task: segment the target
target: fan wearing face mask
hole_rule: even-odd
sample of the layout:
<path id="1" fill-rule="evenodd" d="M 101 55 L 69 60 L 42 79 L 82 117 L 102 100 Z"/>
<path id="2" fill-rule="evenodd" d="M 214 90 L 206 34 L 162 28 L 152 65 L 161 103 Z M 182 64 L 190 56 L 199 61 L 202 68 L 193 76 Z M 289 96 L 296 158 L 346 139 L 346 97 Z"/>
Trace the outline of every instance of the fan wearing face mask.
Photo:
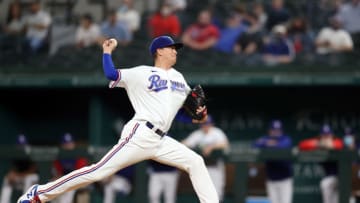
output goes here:
<path id="1" fill-rule="evenodd" d="M 148 25 L 148 29 L 150 37 L 154 38 L 163 35 L 168 35 L 174 38 L 178 38 L 181 32 L 181 27 L 180 22 L 171 5 L 167 3 L 163 3 L 160 7 L 157 12 L 156 12 L 149 18 Z"/>

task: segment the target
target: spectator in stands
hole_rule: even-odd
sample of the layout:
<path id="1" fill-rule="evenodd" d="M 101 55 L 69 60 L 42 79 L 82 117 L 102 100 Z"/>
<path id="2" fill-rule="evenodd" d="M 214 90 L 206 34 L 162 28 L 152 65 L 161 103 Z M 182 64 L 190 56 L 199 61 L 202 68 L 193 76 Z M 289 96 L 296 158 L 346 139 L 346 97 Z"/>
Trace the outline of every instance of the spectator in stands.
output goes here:
<path id="1" fill-rule="evenodd" d="M 189 21 L 191 18 L 187 10 L 187 6 L 188 6 L 187 0 L 166 0 L 163 2 L 167 2 L 172 8 L 174 13 L 178 18 L 181 25 L 181 28 L 187 26 Z"/>
<path id="2" fill-rule="evenodd" d="M 150 37 L 153 38 L 163 35 L 168 35 L 174 38 L 178 38 L 180 35 L 181 31 L 181 27 L 180 22 L 178 18 L 175 14 L 170 4 L 165 2 L 160 6 L 159 10 L 149 17 L 148 25 L 149 33 Z"/>
<path id="3" fill-rule="evenodd" d="M 317 53 L 322 55 L 332 53 L 338 53 L 352 51 L 353 49 L 353 42 L 350 35 L 346 30 L 342 29 L 342 26 L 339 18 L 335 17 L 331 17 L 329 21 L 330 21 L 330 26 L 327 26 L 321 29 L 318 35 L 317 35 L 315 43 L 317 48 Z"/>
<path id="4" fill-rule="evenodd" d="M 265 12 L 263 4 L 259 2 L 255 2 L 252 9 L 252 13 L 256 16 L 257 20 L 257 25 L 259 30 L 263 31 L 265 28 L 268 17 L 267 13 Z"/>
<path id="5" fill-rule="evenodd" d="M 343 0 L 321 0 L 319 1 L 307 0 L 302 7 L 304 8 L 302 15 L 306 17 L 312 28 L 317 29 L 322 27 L 328 23 L 328 18 L 334 16 L 339 11 L 341 4 Z"/>
<path id="6" fill-rule="evenodd" d="M 202 10 L 198 15 L 197 22 L 191 25 L 187 28 L 183 34 L 182 38 L 182 42 L 187 46 L 194 50 L 202 51 L 203 50 L 207 50 L 213 47 L 217 42 L 219 38 L 220 34 L 218 28 L 211 22 L 212 16 L 210 10 Z"/>
<path id="7" fill-rule="evenodd" d="M 341 6 L 337 15 L 342 23 L 344 29 L 348 32 L 349 32 L 355 44 L 355 48 L 359 50 L 360 50 L 360 20 L 359 22 L 360 16 L 360 0 L 352 0 L 349 2 L 343 3 Z"/>
<path id="8" fill-rule="evenodd" d="M 101 39 L 101 32 L 99 26 L 95 23 L 93 21 L 93 17 L 89 14 L 85 14 L 81 17 L 80 22 L 80 24 L 76 31 L 75 41 L 76 43 L 76 47 L 81 48 L 85 48 L 93 46 L 99 44 Z"/>
<path id="9" fill-rule="evenodd" d="M 187 5 L 187 0 L 166 0 L 167 4 L 168 2 L 172 8 L 173 8 L 174 12 L 184 11 L 186 9 Z"/>
<path id="10" fill-rule="evenodd" d="M 10 169 L 7 173 L 3 179 L 3 183 L 1 191 L 0 203 L 11 203 L 11 197 L 13 189 L 17 189 L 26 192 L 27 188 L 34 184 L 38 183 L 39 179 L 39 176 L 37 172 L 37 164 L 28 157 L 24 158 L 18 159 L 13 160 L 12 165 Z M 16 147 L 20 150 L 27 150 L 30 146 L 25 135 L 20 134 L 17 139 Z"/>
<path id="11" fill-rule="evenodd" d="M 19 2 L 15 0 L 15 2 L 9 4 L 8 12 L 7 16 L 6 21 L 2 29 L 3 33 L 1 34 L 0 35 L 0 49 L 4 52 L 8 51 L 12 53 L 20 53 L 21 51 L 21 44 L 23 40 L 24 30 L 24 19 L 22 16 L 22 10 Z"/>
<path id="12" fill-rule="evenodd" d="M 226 26 L 220 30 L 220 37 L 216 44 L 215 44 L 214 48 L 218 51 L 226 53 L 234 53 L 234 48 L 236 44 L 237 39 L 246 32 L 247 28 L 247 26 L 243 24 L 242 19 L 243 21 L 243 17 L 239 14 L 232 13 L 227 19 L 226 22 Z"/>
<path id="13" fill-rule="evenodd" d="M 140 15 L 139 11 L 135 10 L 133 7 L 133 0 L 123 0 L 122 3 L 122 4 L 117 11 L 117 17 L 118 21 L 123 22 L 127 25 L 129 29 L 133 32 L 137 31 L 140 27 Z"/>
<path id="14" fill-rule="evenodd" d="M 88 160 L 86 158 L 82 157 L 70 157 L 72 158 L 65 157 L 67 158 L 62 158 L 56 159 L 53 163 L 53 179 L 56 179 L 77 169 L 79 169 L 87 165 L 88 164 Z M 76 143 L 73 137 L 70 133 L 66 133 L 62 136 L 60 146 L 61 148 L 64 152 L 68 152 L 72 151 L 76 149 Z M 57 203 L 66 203 L 73 202 L 74 197 L 76 191 L 74 190 L 63 194 L 56 199 Z M 83 190 L 86 191 L 85 187 Z"/>
<path id="15" fill-rule="evenodd" d="M 293 44 L 294 48 L 295 54 L 307 54 L 312 52 L 313 51 L 314 43 L 313 45 L 314 38 L 312 34 L 309 29 L 306 19 L 301 17 L 297 17 L 293 19 L 292 19 L 290 23 L 288 34 L 289 38 Z"/>
<path id="16" fill-rule="evenodd" d="M 103 38 L 108 39 L 113 38 L 117 39 L 118 45 L 126 46 L 132 39 L 132 32 L 129 30 L 127 25 L 126 25 L 122 22 L 117 21 L 116 12 L 115 10 L 111 10 L 110 12 L 109 10 L 107 21 L 103 22 L 102 26 L 101 27 L 101 33 L 103 37 Z"/>
<path id="17" fill-rule="evenodd" d="M 25 48 L 34 53 L 35 53 L 41 50 L 41 49 L 45 49 L 49 42 L 49 33 L 52 19 L 51 18 L 50 14 L 45 11 L 41 8 L 40 0 L 33 0 L 33 1 L 30 6 L 30 8 L 31 14 L 25 17 L 26 35 L 26 37 Z"/>
<path id="18" fill-rule="evenodd" d="M 159 163 L 155 161 L 149 160 L 149 173 L 148 194 L 150 203 L 160 203 L 163 195 L 164 203 L 176 203 L 176 196 L 179 174 L 177 169 L 173 167 Z"/>
<path id="19" fill-rule="evenodd" d="M 257 15 L 253 13 L 250 13 L 246 14 L 245 20 L 248 26 L 247 32 L 239 36 L 234 47 L 234 52 L 238 54 L 242 54 L 246 57 L 255 54 L 261 50 L 262 50 L 263 43 L 262 38 L 262 26 Z"/>
<path id="20" fill-rule="evenodd" d="M 116 198 L 117 196 L 124 197 L 130 194 L 130 193 L 132 189 L 132 184 L 134 176 L 135 170 L 135 164 L 130 166 L 122 169 L 112 176 L 109 177 L 102 181 L 102 183 L 104 186 L 104 196 L 103 203 L 114 203 L 116 202 Z"/>
<path id="21" fill-rule="evenodd" d="M 293 194 L 293 169 L 291 161 L 268 161 L 265 163 L 266 167 L 267 180 L 266 183 L 266 190 L 269 198 L 271 202 L 278 203 L 291 203 Z M 254 144 L 255 147 L 263 149 L 270 149 L 274 150 L 285 149 L 290 149 L 292 146 L 292 141 L 290 137 L 284 134 L 281 120 L 275 120 L 271 122 L 269 128 L 268 135 L 262 137 L 256 140 Z"/>
<path id="22" fill-rule="evenodd" d="M 214 126 L 214 122 L 212 116 L 208 116 L 208 120 L 204 123 L 200 125 L 200 129 L 196 130 L 190 134 L 187 138 L 182 141 L 182 143 L 189 147 L 200 151 L 199 153 L 203 156 L 210 176 L 214 184 L 216 190 L 219 196 L 220 202 L 224 201 L 225 176 L 225 165 L 224 160 L 220 157 L 212 157 L 216 151 L 220 151 L 225 152 L 229 149 L 229 144 L 228 139 L 224 132 L 219 128 Z"/>
<path id="23" fill-rule="evenodd" d="M 263 54 L 262 58 L 264 63 L 267 65 L 287 64 L 293 61 L 294 57 L 294 54 L 293 45 L 290 41 L 287 36 L 287 30 L 285 26 L 283 25 L 275 25 L 272 31 L 272 35 L 266 40 L 265 41 L 263 49 Z"/>
<path id="24" fill-rule="evenodd" d="M 343 144 L 342 140 L 336 137 L 328 124 L 323 125 L 319 136 L 317 137 L 304 140 L 299 143 L 299 149 L 308 151 L 313 150 L 320 150 L 318 149 L 327 150 L 339 150 L 343 149 Z M 325 176 L 323 178 L 320 183 L 321 192 L 322 192 L 323 203 L 338 203 L 338 188 L 339 188 L 337 175 L 338 173 L 337 163 L 333 161 L 326 161 L 321 163 L 322 166 L 325 172 Z"/>
<path id="25" fill-rule="evenodd" d="M 275 25 L 281 24 L 285 24 L 290 18 L 291 17 L 289 11 L 284 7 L 284 3 L 283 0 L 272 0 L 271 6 L 268 12 L 268 17 L 266 25 L 267 30 L 270 31 L 272 30 Z"/>
<path id="26" fill-rule="evenodd" d="M 19 2 L 17 1 L 16 1 L 9 4 L 8 15 L 7 13 L 6 23 L 3 28 L 5 34 L 10 35 L 16 35 L 14 36 L 22 35 L 24 30 L 24 20 L 22 16 L 22 10 Z"/>

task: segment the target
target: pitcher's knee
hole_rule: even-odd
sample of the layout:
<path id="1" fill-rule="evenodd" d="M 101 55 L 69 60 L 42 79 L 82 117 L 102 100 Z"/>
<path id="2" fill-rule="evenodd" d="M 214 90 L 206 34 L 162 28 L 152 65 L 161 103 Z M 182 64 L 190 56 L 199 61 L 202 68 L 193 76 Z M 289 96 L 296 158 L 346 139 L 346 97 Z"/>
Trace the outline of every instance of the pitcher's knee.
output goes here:
<path id="1" fill-rule="evenodd" d="M 103 173 L 99 173 L 99 174 L 94 175 L 92 179 L 95 181 L 93 182 L 97 182 L 102 180 L 108 177 L 109 176 Z"/>
<path id="2" fill-rule="evenodd" d="M 196 154 L 192 157 L 191 158 L 191 166 L 197 167 L 200 166 L 205 166 L 204 160 L 203 157 L 197 154 Z"/>
<path id="3" fill-rule="evenodd" d="M 191 152 L 191 153 L 184 157 L 185 158 L 184 163 L 180 168 L 184 170 L 189 173 L 191 171 L 195 169 L 206 168 L 204 160 L 200 155 L 194 152 Z"/>
<path id="4" fill-rule="evenodd" d="M 105 171 L 93 171 L 85 175 L 90 182 L 97 182 L 102 180 L 108 177 L 109 176 L 107 172 Z"/>

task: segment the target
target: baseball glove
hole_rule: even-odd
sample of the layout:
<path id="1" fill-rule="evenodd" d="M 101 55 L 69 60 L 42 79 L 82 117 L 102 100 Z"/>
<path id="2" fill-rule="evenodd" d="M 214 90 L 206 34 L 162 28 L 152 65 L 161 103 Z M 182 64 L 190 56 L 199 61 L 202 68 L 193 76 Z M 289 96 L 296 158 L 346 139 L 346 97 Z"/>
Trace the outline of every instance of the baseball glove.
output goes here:
<path id="1" fill-rule="evenodd" d="M 200 85 L 196 85 L 190 92 L 184 102 L 183 107 L 184 108 L 186 113 L 193 119 L 198 120 L 202 120 L 206 115 L 206 107 L 205 110 L 201 112 L 197 112 L 197 109 L 200 107 L 204 107 L 206 99 L 205 94 L 201 86 Z"/>

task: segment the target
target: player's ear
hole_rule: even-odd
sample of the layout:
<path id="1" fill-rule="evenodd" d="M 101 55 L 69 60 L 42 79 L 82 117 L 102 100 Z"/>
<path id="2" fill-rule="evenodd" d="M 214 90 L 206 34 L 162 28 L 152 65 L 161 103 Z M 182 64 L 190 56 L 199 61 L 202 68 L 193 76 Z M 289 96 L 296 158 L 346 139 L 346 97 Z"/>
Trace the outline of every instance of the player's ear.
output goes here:
<path id="1" fill-rule="evenodd" d="M 155 53 L 156 57 L 160 55 L 161 55 L 161 49 L 157 49 Z"/>
<path id="2" fill-rule="evenodd" d="M 158 48 L 155 54 L 158 56 L 161 56 L 164 49 L 162 48 Z"/>

